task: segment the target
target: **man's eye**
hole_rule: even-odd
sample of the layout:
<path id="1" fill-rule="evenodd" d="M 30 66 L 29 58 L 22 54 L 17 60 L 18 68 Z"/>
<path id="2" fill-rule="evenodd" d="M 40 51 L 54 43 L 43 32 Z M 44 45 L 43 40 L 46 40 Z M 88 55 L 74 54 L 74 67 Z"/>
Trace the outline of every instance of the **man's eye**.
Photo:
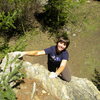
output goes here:
<path id="1" fill-rule="evenodd" d="M 66 44 L 63 45 L 66 46 Z"/>
<path id="2" fill-rule="evenodd" d="M 60 42 L 60 44 L 63 44 L 63 42 Z"/>

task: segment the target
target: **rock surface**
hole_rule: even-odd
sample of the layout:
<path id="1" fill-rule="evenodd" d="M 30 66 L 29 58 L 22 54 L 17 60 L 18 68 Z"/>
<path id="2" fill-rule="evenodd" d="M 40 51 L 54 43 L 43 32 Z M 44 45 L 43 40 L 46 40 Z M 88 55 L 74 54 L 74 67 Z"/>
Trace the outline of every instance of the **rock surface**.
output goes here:
<path id="1" fill-rule="evenodd" d="M 23 65 L 25 68 L 27 77 L 30 78 L 32 78 L 40 81 L 43 86 L 44 89 L 61 100 L 100 100 L 100 93 L 97 89 L 92 82 L 85 78 L 80 78 L 72 76 L 72 80 L 70 82 L 66 82 L 60 79 L 61 78 L 50 79 L 49 76 L 49 72 L 44 66 L 37 64 L 32 65 L 31 63 L 24 61 L 23 60 Z M 3 70 L 3 66 L 5 66 L 7 59 L 7 57 L 5 57 L 2 62 L 0 66 L 1 68 L 2 66 L 1 70 L 2 68 Z M 9 56 L 9 60 L 11 60 L 15 58 L 16 57 L 12 54 L 14 53 L 10 53 L 8 54 Z M 9 72 L 9 64 L 7 67 L 7 71 L 5 71 L 6 73 Z M 14 63 L 10 65 L 10 67 L 14 67 L 14 64 L 16 63 Z"/>

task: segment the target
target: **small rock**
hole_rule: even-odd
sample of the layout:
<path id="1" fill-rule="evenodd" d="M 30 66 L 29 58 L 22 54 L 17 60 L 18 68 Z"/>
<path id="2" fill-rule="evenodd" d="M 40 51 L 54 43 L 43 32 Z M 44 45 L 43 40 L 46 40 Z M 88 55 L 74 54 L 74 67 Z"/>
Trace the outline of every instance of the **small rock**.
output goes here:
<path id="1" fill-rule="evenodd" d="M 76 37 L 74 36 L 76 36 L 75 32 L 72 36 Z"/>
<path id="2" fill-rule="evenodd" d="M 47 94 L 50 95 L 50 93 Z"/>
<path id="3" fill-rule="evenodd" d="M 42 93 L 44 94 L 48 93 L 44 90 L 42 90 Z"/>

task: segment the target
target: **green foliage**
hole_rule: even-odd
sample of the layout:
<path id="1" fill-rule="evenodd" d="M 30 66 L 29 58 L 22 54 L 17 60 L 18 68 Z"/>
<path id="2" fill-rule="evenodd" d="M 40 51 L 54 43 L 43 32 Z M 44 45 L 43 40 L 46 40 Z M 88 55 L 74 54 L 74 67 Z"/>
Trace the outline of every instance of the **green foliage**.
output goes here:
<path id="1" fill-rule="evenodd" d="M 23 51 L 25 48 L 27 44 L 26 41 L 27 41 L 25 37 L 26 36 L 23 36 L 21 37 L 17 40 L 15 45 L 11 46 L 10 47 L 9 52 L 18 51 Z"/>
<path id="2" fill-rule="evenodd" d="M 76 19 L 74 18 L 77 16 L 73 15 L 72 8 L 73 10 L 76 6 L 77 7 L 82 3 L 84 3 L 82 2 L 86 0 L 79 0 L 79 2 L 73 1 L 75 0 L 49 0 L 47 5 L 45 7 L 44 22 L 46 25 L 50 27 L 54 30 L 56 30 L 60 28 L 66 24 L 64 23 L 71 23 L 75 22 Z"/>
<path id="3" fill-rule="evenodd" d="M 10 84 L 13 82 L 17 83 L 15 82 L 19 80 L 22 79 L 23 75 L 24 77 L 25 75 L 19 71 L 23 68 L 22 63 L 22 62 L 18 60 L 17 61 L 18 57 L 17 55 L 14 59 L 13 58 L 10 62 L 9 57 L 7 54 L 6 58 L 7 60 L 5 65 L 2 70 L 3 70 L 0 75 L 0 100 L 16 100 L 16 96 L 13 90 L 12 89 Z M 15 65 L 16 66 L 12 66 L 13 62 Z M 7 66 L 12 65 L 9 67 Z"/>
<path id="4" fill-rule="evenodd" d="M 17 32 L 18 28 L 16 24 L 16 22 L 19 17 L 21 13 L 21 10 L 16 8 L 15 10 L 14 5 L 13 3 L 9 3 L 9 2 L 5 0 L 5 2 L 4 2 L 1 0 L 3 2 L 0 2 L 1 7 L 0 8 L 1 12 L 0 13 L 0 36 L 2 36 L 5 40 L 9 41 L 9 39 L 17 33 L 17 34 L 20 34 L 18 33 Z"/>
<path id="5" fill-rule="evenodd" d="M 23 36 L 24 37 L 20 37 L 16 42 L 16 44 L 12 45 L 10 45 L 7 43 L 6 42 L 0 46 L 0 59 L 2 59 L 7 53 L 17 51 L 23 51 L 25 48 L 27 44 L 26 41 L 25 37 Z"/>
<path id="6" fill-rule="evenodd" d="M 0 85 L 0 100 L 16 100 L 16 98 L 15 94 L 12 89 L 7 87 L 7 89 L 5 90 L 2 89 Z"/>
<path id="7" fill-rule="evenodd" d="M 10 2 L 23 2 L 23 3 L 28 1 L 30 0 L 7 0 Z"/>
<path id="8" fill-rule="evenodd" d="M 15 22 L 18 18 L 21 12 L 21 9 L 17 9 L 19 8 L 17 7 L 15 2 L 13 1 L 15 0 L 1 0 L 0 3 L 0 31 L 3 32 L 8 32 L 12 29 L 16 29 Z"/>
<path id="9" fill-rule="evenodd" d="M 5 40 L 9 41 L 12 36 L 18 35 L 22 35 L 26 32 L 25 31 L 32 29 L 34 26 L 35 21 L 33 20 L 35 20 L 34 15 L 34 13 L 36 9 L 35 6 L 36 8 L 36 0 L 0 0 L 0 36 L 2 36 L 6 39 Z"/>
<path id="10" fill-rule="evenodd" d="M 6 12 L 1 12 L 0 15 L 0 30 L 6 30 L 10 28 L 15 28 L 13 29 L 17 28 L 14 26 L 14 22 L 16 18 L 17 12 L 18 11 L 14 11 L 13 13 L 8 12 L 7 16 L 5 13 Z"/>
<path id="11" fill-rule="evenodd" d="M 7 53 L 9 49 L 9 47 L 7 43 L 5 43 L 1 45 L 0 48 L 0 59 L 2 59 Z"/>
<path id="12" fill-rule="evenodd" d="M 94 73 L 95 75 L 93 77 L 92 81 L 98 89 L 100 92 L 100 72 L 95 69 Z"/>

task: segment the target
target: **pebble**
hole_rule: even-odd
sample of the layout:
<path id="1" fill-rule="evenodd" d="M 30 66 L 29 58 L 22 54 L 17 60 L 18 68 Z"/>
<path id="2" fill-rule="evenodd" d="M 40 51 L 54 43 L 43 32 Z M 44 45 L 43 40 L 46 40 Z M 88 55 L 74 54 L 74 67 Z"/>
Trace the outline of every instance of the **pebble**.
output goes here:
<path id="1" fill-rule="evenodd" d="M 44 94 L 48 93 L 44 90 L 42 90 L 42 93 Z"/>

